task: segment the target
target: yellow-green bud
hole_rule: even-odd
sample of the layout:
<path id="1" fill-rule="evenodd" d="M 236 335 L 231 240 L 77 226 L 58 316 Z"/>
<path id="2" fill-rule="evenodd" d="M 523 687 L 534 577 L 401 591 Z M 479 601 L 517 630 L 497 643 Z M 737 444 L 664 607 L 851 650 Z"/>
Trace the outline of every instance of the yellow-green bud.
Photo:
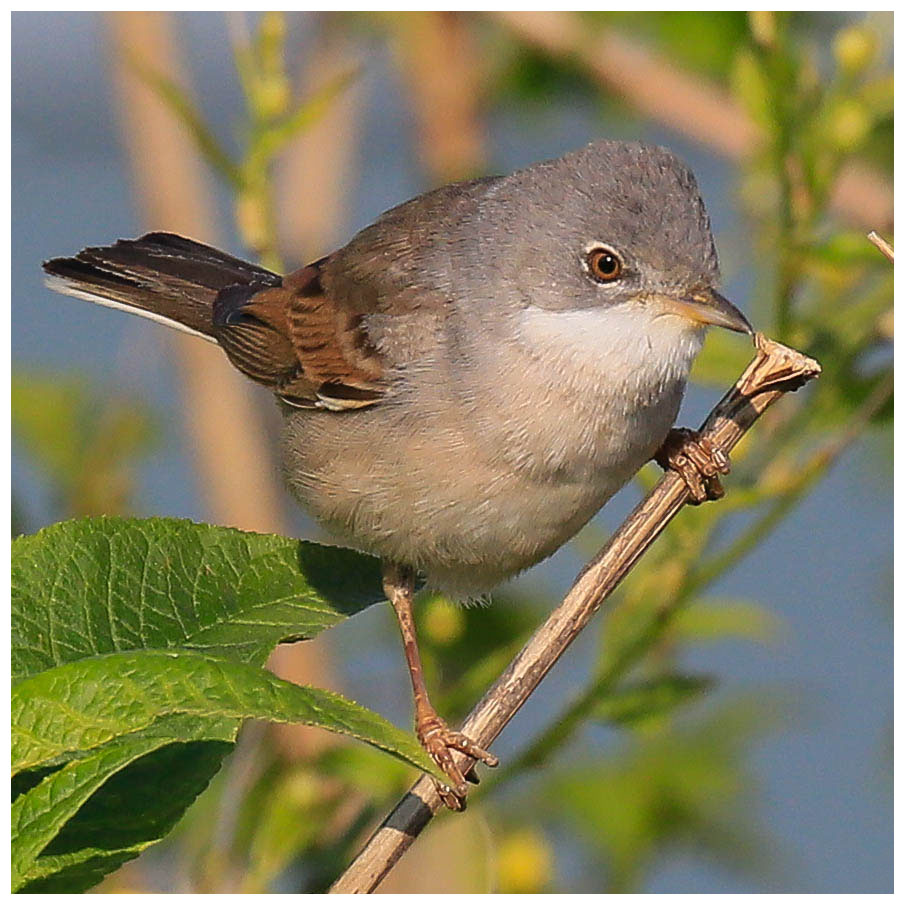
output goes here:
<path id="1" fill-rule="evenodd" d="M 853 25 L 840 30 L 835 37 L 833 46 L 834 54 L 837 64 L 842 71 L 848 75 L 857 75 L 866 69 L 874 59 L 877 49 L 876 35 L 869 29 L 859 25 Z"/>
<path id="2" fill-rule="evenodd" d="M 838 150 L 847 152 L 854 150 L 862 143 L 869 133 L 874 123 L 869 109 L 860 101 L 853 99 L 844 99 L 837 104 L 827 113 L 827 126 L 828 138 Z"/>
<path id="3" fill-rule="evenodd" d="M 550 884 L 552 877 L 552 853 L 548 842 L 540 833 L 527 827 L 509 834 L 501 841 L 497 853 L 498 888 L 501 893 L 527 894 L 543 892 Z"/>
<path id="4" fill-rule="evenodd" d="M 439 598 L 430 601 L 427 606 L 422 619 L 422 627 L 429 638 L 435 643 L 442 645 L 447 645 L 455 642 L 460 638 L 465 628 L 465 616 L 459 608 L 445 600 Z"/>
<path id="5" fill-rule="evenodd" d="M 291 87 L 288 79 L 283 76 L 273 76 L 256 85 L 255 102 L 258 113 L 265 119 L 276 119 L 285 114 L 291 101 Z"/>

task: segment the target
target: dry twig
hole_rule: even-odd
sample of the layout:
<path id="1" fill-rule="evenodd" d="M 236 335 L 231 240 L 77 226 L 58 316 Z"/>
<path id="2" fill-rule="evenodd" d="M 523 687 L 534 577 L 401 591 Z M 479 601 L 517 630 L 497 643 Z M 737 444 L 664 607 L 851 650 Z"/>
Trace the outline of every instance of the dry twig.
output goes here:
<path id="1" fill-rule="evenodd" d="M 868 235 L 868 239 L 873 243 L 890 262 L 894 263 L 894 249 L 890 243 L 876 232 L 872 230 Z"/>
<path id="2" fill-rule="evenodd" d="M 554 610 L 463 723 L 462 730 L 481 747 L 489 746 L 635 563 L 690 498 L 686 487 L 679 475 L 668 471 L 580 575 L 560 606 Z M 757 334 L 757 356 L 706 420 L 701 430 L 711 443 L 728 453 L 763 412 L 785 393 L 798 388 L 821 373 L 816 361 Z M 334 893 L 361 893 L 373 891 L 442 805 L 432 779 L 422 776 L 382 823 L 355 860 L 330 890 Z M 468 758 L 461 758 L 467 769 Z"/>

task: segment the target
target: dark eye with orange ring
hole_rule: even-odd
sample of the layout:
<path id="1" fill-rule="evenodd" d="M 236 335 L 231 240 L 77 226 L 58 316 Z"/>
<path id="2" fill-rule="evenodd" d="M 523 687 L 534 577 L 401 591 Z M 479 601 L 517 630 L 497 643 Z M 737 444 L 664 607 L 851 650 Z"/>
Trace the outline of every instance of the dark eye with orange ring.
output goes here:
<path id="1" fill-rule="evenodd" d="M 603 283 L 613 282 L 621 277 L 623 270 L 622 260 L 614 250 L 604 247 L 596 247 L 587 252 L 587 266 L 589 274 L 597 281 Z"/>

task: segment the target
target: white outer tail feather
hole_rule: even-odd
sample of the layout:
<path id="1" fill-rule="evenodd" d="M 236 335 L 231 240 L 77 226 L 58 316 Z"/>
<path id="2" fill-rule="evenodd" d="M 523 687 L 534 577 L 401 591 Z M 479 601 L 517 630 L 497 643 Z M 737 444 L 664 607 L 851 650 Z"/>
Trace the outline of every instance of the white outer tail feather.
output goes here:
<path id="1" fill-rule="evenodd" d="M 216 338 L 193 329 L 177 321 L 148 310 L 111 299 L 88 290 L 59 276 L 47 276 L 45 280 L 45 285 L 52 290 L 65 295 L 91 302 L 95 304 L 138 316 L 218 345 Z"/>

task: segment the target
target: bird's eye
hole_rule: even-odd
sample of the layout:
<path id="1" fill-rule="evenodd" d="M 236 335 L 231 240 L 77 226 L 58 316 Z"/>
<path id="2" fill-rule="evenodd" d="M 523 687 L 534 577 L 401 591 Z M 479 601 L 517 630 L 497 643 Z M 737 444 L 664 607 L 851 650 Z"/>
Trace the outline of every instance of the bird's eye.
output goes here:
<path id="1" fill-rule="evenodd" d="M 613 282 L 621 277 L 623 269 L 622 260 L 614 250 L 604 247 L 596 247 L 587 252 L 587 266 L 589 274 L 597 281 L 602 283 Z"/>

